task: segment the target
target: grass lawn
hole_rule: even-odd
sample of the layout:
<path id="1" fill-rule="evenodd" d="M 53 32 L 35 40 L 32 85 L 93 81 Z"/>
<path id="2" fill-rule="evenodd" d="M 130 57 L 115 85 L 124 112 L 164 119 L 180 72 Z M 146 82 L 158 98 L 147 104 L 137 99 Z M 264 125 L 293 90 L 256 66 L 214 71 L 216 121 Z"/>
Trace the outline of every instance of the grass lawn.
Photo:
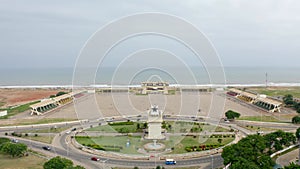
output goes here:
<path id="1" fill-rule="evenodd" d="M 167 126 L 171 125 L 173 127 L 170 129 L 168 129 L 168 132 L 173 133 L 173 132 L 177 133 L 179 132 L 186 133 L 189 131 L 194 128 L 201 128 L 205 130 L 206 131 L 227 132 L 229 132 L 229 130 L 222 127 L 218 127 L 211 125 L 202 123 L 186 122 L 181 122 L 167 121 L 166 123 L 166 127 Z M 117 133 L 115 132 L 123 133 L 121 132 L 125 127 L 129 134 L 130 133 L 142 132 L 142 130 L 137 130 L 137 123 L 132 124 L 134 125 L 111 125 L 113 126 L 107 125 L 99 126 L 87 129 L 87 131 L 97 131 L 111 133 Z M 139 123 L 141 127 L 142 125 L 143 127 L 143 123 Z M 198 132 L 199 132 L 199 130 L 195 131 Z"/>
<path id="2" fill-rule="evenodd" d="M 5 119 L 11 116 L 13 116 L 17 114 L 31 109 L 30 108 L 29 106 L 39 102 L 41 101 L 33 101 L 35 102 L 31 102 L 26 104 L 20 105 L 12 108 L 4 109 L 7 110 L 8 114 L 6 116 L 0 117 L 3 119 Z"/>
<path id="3" fill-rule="evenodd" d="M 16 158 L 12 158 L 11 156 L 0 154 L 0 168 L 3 169 L 42 169 L 43 167 L 43 165 L 46 161 L 46 159 L 41 158 L 37 156 L 33 155 L 30 154 L 30 155 L 26 157 Z"/>
<path id="4" fill-rule="evenodd" d="M 23 138 L 36 141 L 46 143 L 51 144 L 54 137 L 53 135 L 49 135 L 47 136 L 22 136 L 22 138 Z"/>
<path id="5" fill-rule="evenodd" d="M 168 95 L 175 95 L 176 94 L 176 90 L 168 90 Z"/>
<path id="6" fill-rule="evenodd" d="M 137 136 L 136 137 L 120 136 L 115 137 L 111 136 L 101 136 L 99 137 L 94 137 L 90 138 L 86 137 L 76 137 L 76 139 L 78 143 L 86 145 L 91 144 L 97 144 L 103 146 L 121 146 L 124 148 L 119 152 L 121 153 L 132 154 L 139 154 L 136 149 L 140 148 L 149 141 L 141 141 L 141 137 Z M 218 142 L 218 138 L 206 138 L 202 139 L 202 137 L 199 141 L 199 137 L 193 138 L 195 137 L 189 136 L 171 136 L 169 140 L 163 141 L 159 141 L 157 142 L 165 144 L 166 148 L 170 148 L 174 147 L 174 151 L 171 153 L 173 154 L 188 153 L 185 149 L 186 146 L 204 145 L 205 144 L 226 145 L 234 140 L 234 138 L 230 137 L 222 138 L 222 140 L 221 144 Z M 131 145 L 128 147 L 126 147 L 127 140 L 130 140 Z"/>
<path id="7" fill-rule="evenodd" d="M 256 92 L 257 92 L 261 94 L 265 94 L 269 96 L 284 96 L 288 94 L 290 94 L 294 96 L 295 97 L 300 98 L 300 87 L 267 87 L 269 88 L 262 87 L 259 87 L 255 88 L 250 88 L 248 89 Z"/>
<path id="8" fill-rule="evenodd" d="M 78 143 L 87 145 L 88 144 L 97 144 L 103 146 L 121 146 L 123 147 L 120 152 L 120 153 L 133 154 L 140 154 L 137 152 L 137 148 L 141 147 L 143 144 L 141 140 L 141 137 L 137 136 L 138 137 L 132 136 L 133 137 L 123 136 L 101 136 L 99 137 L 94 137 L 90 138 L 84 137 L 76 137 L 76 139 Z M 130 147 L 126 147 L 126 144 L 129 139 L 130 143 Z"/>
<path id="9" fill-rule="evenodd" d="M 200 138 L 200 141 L 198 136 L 195 138 L 191 136 L 182 137 L 176 136 L 174 136 L 169 138 L 171 139 L 165 142 L 165 143 L 168 148 L 174 147 L 174 151 L 170 154 L 176 154 L 187 153 L 187 151 L 185 149 L 186 146 L 195 146 L 202 145 L 206 144 L 207 145 L 211 144 L 220 145 L 219 141 L 218 143 L 218 138 Z M 223 145 L 225 145 L 233 141 L 235 139 L 231 137 L 225 137 L 227 138 L 222 138 L 222 142 L 220 143 Z M 177 144 L 176 143 L 179 141 L 181 142 Z M 174 144 L 176 144 L 175 147 Z"/>
<path id="10" fill-rule="evenodd" d="M 172 127 L 172 129 L 167 131 L 172 133 L 175 132 L 179 133 L 178 132 L 186 133 L 192 129 L 198 128 L 199 130 L 195 131 L 198 132 L 202 131 L 200 129 L 200 127 L 203 131 L 216 132 L 227 132 L 231 131 L 227 129 L 222 127 L 218 126 L 217 127 L 213 125 L 203 123 L 191 122 L 172 122 L 166 121 L 167 125 L 169 125 L 169 123 Z"/>
<path id="11" fill-rule="evenodd" d="M 281 129 L 272 128 L 268 128 L 255 126 L 248 125 L 246 126 L 242 126 L 245 127 L 247 129 L 251 131 L 276 131 Z"/>
<path id="12" fill-rule="evenodd" d="M 117 133 L 115 132 L 124 133 L 131 133 L 142 132 L 142 129 L 137 130 L 137 126 L 138 122 L 137 124 L 136 122 L 131 125 L 107 125 L 99 126 L 87 129 L 87 131 L 98 131 L 110 133 Z M 142 128 L 143 124 L 144 123 L 139 123 Z M 127 130 L 126 131 L 126 132 L 123 131 Z"/>
<path id="13" fill-rule="evenodd" d="M 6 104 L 6 102 L 0 102 L 0 108 Z"/>
<path id="14" fill-rule="evenodd" d="M 256 121 L 271 122 L 285 122 L 283 121 L 282 121 L 272 116 L 266 116 L 262 115 L 264 116 L 243 116 L 237 119 L 237 120 L 241 120 Z"/>
<path id="15" fill-rule="evenodd" d="M 22 133 L 59 133 L 68 129 L 69 128 L 71 127 L 61 127 L 54 129 L 55 128 L 44 129 L 30 130 L 23 130 Z"/>
<path id="16" fill-rule="evenodd" d="M 107 125 L 102 125 L 104 126 L 99 126 L 90 128 L 85 131 L 98 131 L 110 133 L 115 133 L 116 132 L 111 126 Z"/>

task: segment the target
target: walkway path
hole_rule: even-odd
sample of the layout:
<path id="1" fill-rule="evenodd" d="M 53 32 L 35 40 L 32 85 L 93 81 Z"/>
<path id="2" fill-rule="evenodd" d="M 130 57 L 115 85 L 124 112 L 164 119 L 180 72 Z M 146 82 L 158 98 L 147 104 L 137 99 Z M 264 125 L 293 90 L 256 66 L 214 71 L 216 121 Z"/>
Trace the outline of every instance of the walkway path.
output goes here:
<path id="1" fill-rule="evenodd" d="M 276 163 L 281 165 L 282 166 L 286 166 L 290 164 L 292 162 L 294 162 L 295 163 L 298 158 L 299 153 L 299 149 L 296 149 L 277 158 Z"/>

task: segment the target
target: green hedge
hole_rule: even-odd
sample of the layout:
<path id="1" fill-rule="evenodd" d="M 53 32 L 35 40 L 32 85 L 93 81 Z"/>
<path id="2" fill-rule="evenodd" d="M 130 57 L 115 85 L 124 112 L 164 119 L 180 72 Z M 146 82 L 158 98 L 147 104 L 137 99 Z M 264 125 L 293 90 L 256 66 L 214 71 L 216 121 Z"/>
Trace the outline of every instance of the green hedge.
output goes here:
<path id="1" fill-rule="evenodd" d="M 130 121 L 126 121 L 128 122 L 119 122 L 113 123 L 109 123 L 110 126 L 114 126 L 125 125 L 134 125 L 134 122 Z"/>
<path id="2" fill-rule="evenodd" d="M 207 145 L 191 146 L 184 147 L 186 148 L 184 149 L 188 152 L 203 151 L 217 148 L 221 146 L 223 146 L 223 144 L 219 145 L 215 144 L 207 144 Z"/>

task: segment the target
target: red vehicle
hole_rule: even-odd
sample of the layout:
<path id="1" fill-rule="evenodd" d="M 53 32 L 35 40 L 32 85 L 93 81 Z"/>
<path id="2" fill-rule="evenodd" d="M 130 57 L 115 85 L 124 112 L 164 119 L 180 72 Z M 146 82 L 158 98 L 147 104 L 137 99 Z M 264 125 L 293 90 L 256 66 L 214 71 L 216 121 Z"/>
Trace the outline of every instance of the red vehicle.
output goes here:
<path id="1" fill-rule="evenodd" d="M 94 161 L 99 161 L 100 159 L 96 157 L 91 157 L 91 160 Z"/>

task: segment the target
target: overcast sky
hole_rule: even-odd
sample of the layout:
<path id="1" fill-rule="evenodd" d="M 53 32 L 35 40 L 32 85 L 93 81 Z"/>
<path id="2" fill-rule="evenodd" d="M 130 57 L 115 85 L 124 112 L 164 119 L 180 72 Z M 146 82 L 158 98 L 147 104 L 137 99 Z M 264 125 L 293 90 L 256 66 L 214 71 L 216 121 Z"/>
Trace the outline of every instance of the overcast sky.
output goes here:
<path id="1" fill-rule="evenodd" d="M 226 66 L 263 66 L 267 65 L 296 67 L 300 67 L 300 1 L 294 0 L 267 0 L 263 1 L 259 0 L 254 1 L 252 0 L 220 0 L 216 1 L 210 0 L 205 1 L 195 0 L 186 1 L 178 0 L 151 1 L 139 0 L 133 1 L 115 0 L 87 1 L 83 0 L 79 1 L 73 0 L 66 1 L 58 0 L 45 1 L 37 0 L 0 0 L 0 57 L 1 67 L 19 68 L 38 67 L 73 67 L 80 50 L 91 35 L 100 28 L 111 21 L 127 15 L 144 12 L 160 12 L 181 17 L 193 24 L 209 38 L 218 52 L 222 63 Z"/>

